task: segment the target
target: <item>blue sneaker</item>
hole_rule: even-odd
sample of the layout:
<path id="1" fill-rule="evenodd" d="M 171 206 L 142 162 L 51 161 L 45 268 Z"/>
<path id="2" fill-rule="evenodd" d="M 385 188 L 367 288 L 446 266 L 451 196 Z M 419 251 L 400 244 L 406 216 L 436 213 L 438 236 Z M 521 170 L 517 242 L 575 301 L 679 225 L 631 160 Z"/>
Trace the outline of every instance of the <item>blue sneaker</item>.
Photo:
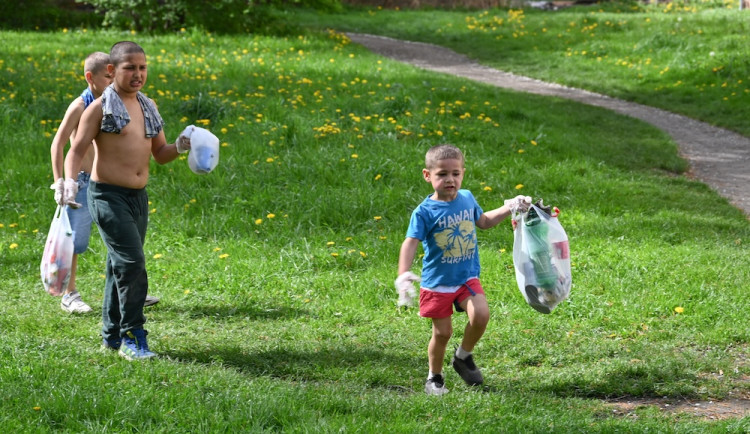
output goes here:
<path id="1" fill-rule="evenodd" d="M 119 355 L 130 361 L 137 360 L 144 360 L 156 357 L 156 354 L 150 351 L 147 342 L 146 336 L 148 332 L 143 329 L 133 329 L 135 330 L 128 331 L 123 339 L 122 344 L 119 350 Z"/>
<path id="2" fill-rule="evenodd" d="M 109 339 L 103 338 L 102 347 L 103 348 L 108 350 L 115 351 L 119 350 L 121 348 L 122 340 L 122 339 L 118 337 L 119 338 L 113 338 Z"/>

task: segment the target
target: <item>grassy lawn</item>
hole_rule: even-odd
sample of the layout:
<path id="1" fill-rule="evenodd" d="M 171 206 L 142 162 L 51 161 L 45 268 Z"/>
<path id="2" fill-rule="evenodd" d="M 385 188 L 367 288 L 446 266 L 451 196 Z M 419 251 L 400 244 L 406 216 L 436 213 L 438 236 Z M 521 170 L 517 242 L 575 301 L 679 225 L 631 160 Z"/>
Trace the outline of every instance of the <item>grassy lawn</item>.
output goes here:
<path id="1" fill-rule="evenodd" d="M 303 13 L 296 16 L 295 21 L 314 27 L 328 27 L 343 31 L 370 33 L 446 46 L 498 69 L 596 92 L 661 108 L 750 135 L 750 125 L 747 120 L 750 103 L 750 10 L 737 11 L 735 2 L 727 3 L 731 8 L 707 8 L 708 2 L 662 3 L 658 5 L 624 4 L 615 2 L 547 11 L 532 9 L 494 9 L 478 11 L 427 11 L 372 9 L 351 9 L 342 14 Z"/>
<path id="2" fill-rule="evenodd" d="M 339 432 L 747 432 L 749 418 L 714 420 L 642 406 L 623 417 L 608 402 L 617 398 L 722 401 L 750 395 L 750 321 L 746 313 L 750 300 L 750 225 L 744 215 L 709 188 L 683 174 L 687 166 L 669 137 L 642 122 L 579 104 L 506 91 L 408 67 L 374 56 L 336 32 L 304 32 L 290 37 L 221 37 L 192 32 L 159 37 L 72 29 L 53 33 L 0 32 L 4 47 L 0 55 L 0 147 L 2 156 L 0 224 L 0 397 L 0 424 L 9 432 Z M 220 166 L 208 176 L 193 175 L 183 158 L 164 166 L 153 164 L 149 186 L 151 217 L 145 249 L 152 293 L 163 300 L 146 311 L 151 348 L 162 357 L 149 363 L 132 363 L 99 349 L 99 315 L 71 317 L 42 288 L 38 271 L 44 240 L 53 212 L 49 144 L 67 105 L 84 87 L 81 72 L 84 55 L 124 39 L 139 41 L 149 56 L 149 77 L 145 92 L 158 102 L 170 141 L 189 123 L 208 127 L 222 139 Z M 468 157 L 465 183 L 486 210 L 501 206 L 503 199 L 523 192 L 562 208 L 560 219 L 571 240 L 573 283 L 571 298 L 546 317 L 527 307 L 514 281 L 510 222 L 479 234 L 482 277 L 493 317 L 474 355 L 488 383 L 479 391 L 463 385 L 455 373 L 446 369 L 449 394 L 437 399 L 423 395 L 430 324 L 413 310 L 397 310 L 394 283 L 399 248 L 412 210 L 430 190 L 420 173 L 426 148 L 444 141 L 458 145 Z M 88 252 L 80 257 L 78 289 L 94 308 L 102 303 L 104 247 L 95 232 Z M 465 318 L 456 314 L 451 347 L 460 340 Z"/>

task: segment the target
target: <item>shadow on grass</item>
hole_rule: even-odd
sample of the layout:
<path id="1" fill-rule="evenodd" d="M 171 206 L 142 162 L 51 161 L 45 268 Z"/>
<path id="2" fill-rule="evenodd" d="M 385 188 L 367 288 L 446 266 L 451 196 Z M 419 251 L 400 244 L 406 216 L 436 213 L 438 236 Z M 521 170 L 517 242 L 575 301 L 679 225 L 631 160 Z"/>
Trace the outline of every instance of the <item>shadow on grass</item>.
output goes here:
<path id="1" fill-rule="evenodd" d="M 254 377 L 269 377 L 295 381 L 337 381 L 348 379 L 353 382 L 361 381 L 364 386 L 383 388 L 398 392 L 412 392 L 408 385 L 393 384 L 395 380 L 409 381 L 409 375 L 394 377 L 393 372 L 402 372 L 408 367 L 424 365 L 423 357 L 408 357 L 374 349 L 340 348 L 322 348 L 313 350 L 273 349 L 255 352 L 234 346 L 212 347 L 210 351 L 194 352 L 177 351 L 164 354 L 181 361 L 205 364 L 214 364 L 218 363 Z"/>
<path id="2" fill-rule="evenodd" d="M 699 390 L 704 383 L 695 375 L 695 371 L 686 366 L 681 367 L 674 364 L 660 365 L 639 364 L 639 366 L 628 366 L 607 372 L 600 372 L 594 375 L 559 375 L 543 376 L 534 381 L 526 377 L 522 379 L 510 378 L 502 379 L 496 384 L 483 385 L 482 391 L 488 393 L 502 393 L 507 390 L 526 391 L 530 393 L 556 396 L 560 398 L 574 398 L 607 400 L 625 397 L 635 397 L 647 399 L 658 398 L 700 398 Z"/>
<path id="3" fill-rule="evenodd" d="M 192 305 L 185 305 L 184 303 L 174 304 L 169 304 L 163 303 L 156 306 L 165 313 L 186 314 L 192 318 L 211 318 L 218 321 L 227 320 L 272 320 L 287 319 L 312 316 L 310 311 L 286 306 L 265 306 L 257 304 L 248 303 L 236 304 L 223 301 L 212 304 L 208 301 L 200 304 Z"/>

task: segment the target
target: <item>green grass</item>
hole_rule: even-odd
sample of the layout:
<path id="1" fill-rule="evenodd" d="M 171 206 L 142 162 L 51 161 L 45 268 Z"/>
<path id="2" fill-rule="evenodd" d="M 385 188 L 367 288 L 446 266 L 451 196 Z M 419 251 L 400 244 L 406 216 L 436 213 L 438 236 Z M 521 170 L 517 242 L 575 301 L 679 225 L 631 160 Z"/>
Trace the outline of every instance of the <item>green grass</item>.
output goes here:
<path id="1" fill-rule="evenodd" d="M 714 421 L 642 407 L 631 417 L 616 416 L 604 401 L 617 397 L 720 400 L 748 394 L 749 225 L 745 216 L 708 187 L 687 177 L 675 144 L 664 134 L 639 121 L 575 103 L 510 92 L 418 70 L 374 56 L 335 32 L 306 32 L 294 37 L 213 37 L 194 32 L 159 37 L 73 30 L 54 33 L 1 32 L 5 48 L 0 56 L 0 151 L 4 157 L 0 186 L 0 313 L 0 425 L 10 432 L 248 432 L 271 431 L 312 432 L 743 432 L 750 429 L 747 418 Z M 208 126 L 223 142 L 219 167 L 206 177 L 191 174 L 184 159 L 152 168 L 149 190 L 152 212 L 146 245 L 151 291 L 163 301 L 146 311 L 151 348 L 162 356 L 150 363 L 131 363 L 99 349 L 100 317 L 70 317 L 59 309 L 59 300 L 44 294 L 37 270 L 53 210 L 48 146 L 66 106 L 82 89 L 81 58 L 125 38 L 141 42 L 149 57 L 147 93 L 158 101 L 170 141 L 189 123 Z M 420 173 L 425 149 L 446 140 L 459 146 L 467 153 L 467 186 L 486 210 L 521 192 L 561 207 L 561 221 L 571 238 L 574 286 L 570 298 L 547 317 L 526 306 L 516 286 L 511 259 L 512 233 L 509 222 L 479 234 L 482 275 L 493 317 L 475 355 L 487 379 L 487 389 L 471 390 L 448 370 L 449 394 L 438 400 L 423 394 L 430 324 L 414 311 L 398 311 L 393 287 L 399 247 L 412 209 L 430 192 Z M 79 290 L 94 307 L 102 303 L 104 247 L 94 234 L 90 251 L 80 257 Z M 459 341 L 465 318 L 456 315 L 453 344 Z"/>
<path id="2" fill-rule="evenodd" d="M 705 2 L 677 2 L 648 6 L 639 3 L 625 4 L 616 2 L 574 7 L 552 12 L 532 9 L 494 9 L 478 11 L 433 11 L 353 9 L 341 14 L 300 13 L 294 19 L 305 26 L 334 28 L 338 30 L 378 34 L 447 46 L 498 69 L 588 90 L 665 109 L 748 135 L 747 108 L 750 103 L 750 11 L 736 11 L 736 2 L 727 3 L 731 8 L 707 8 Z"/>

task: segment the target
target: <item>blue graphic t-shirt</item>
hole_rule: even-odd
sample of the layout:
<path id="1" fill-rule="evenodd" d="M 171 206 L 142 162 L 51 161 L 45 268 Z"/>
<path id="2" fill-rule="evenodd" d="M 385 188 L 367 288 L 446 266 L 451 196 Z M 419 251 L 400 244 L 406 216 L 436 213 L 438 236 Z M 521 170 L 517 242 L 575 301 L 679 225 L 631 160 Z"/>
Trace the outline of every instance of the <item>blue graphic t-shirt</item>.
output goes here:
<path id="1" fill-rule="evenodd" d="M 84 108 L 87 108 L 95 99 L 94 95 L 93 94 L 89 88 L 87 87 L 82 93 L 80 96 L 82 99 L 84 103 Z"/>
<path id="2" fill-rule="evenodd" d="M 451 202 L 435 201 L 428 197 L 413 211 L 406 236 L 421 240 L 424 250 L 421 287 L 432 288 L 442 285 L 450 286 L 463 285 L 470 277 L 479 277 L 480 270 L 475 223 L 483 213 L 470 190 L 458 190 L 458 197 Z"/>

